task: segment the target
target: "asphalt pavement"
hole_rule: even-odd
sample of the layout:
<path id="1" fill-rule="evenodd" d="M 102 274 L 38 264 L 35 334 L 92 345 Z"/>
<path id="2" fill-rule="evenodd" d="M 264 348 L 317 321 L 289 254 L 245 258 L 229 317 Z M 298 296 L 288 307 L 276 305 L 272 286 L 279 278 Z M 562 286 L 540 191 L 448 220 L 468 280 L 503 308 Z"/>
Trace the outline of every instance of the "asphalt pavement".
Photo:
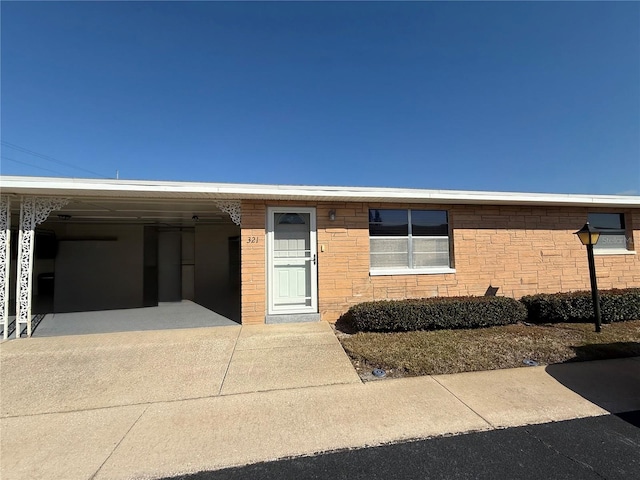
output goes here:
<path id="1" fill-rule="evenodd" d="M 392 479 L 396 480 L 435 479 L 564 479 L 632 480 L 640 479 L 640 409 L 633 412 L 481 432 L 360 449 L 343 451 L 255 464 L 246 466 L 168 478 L 163 480 L 270 480 L 305 479 L 362 480 Z"/>

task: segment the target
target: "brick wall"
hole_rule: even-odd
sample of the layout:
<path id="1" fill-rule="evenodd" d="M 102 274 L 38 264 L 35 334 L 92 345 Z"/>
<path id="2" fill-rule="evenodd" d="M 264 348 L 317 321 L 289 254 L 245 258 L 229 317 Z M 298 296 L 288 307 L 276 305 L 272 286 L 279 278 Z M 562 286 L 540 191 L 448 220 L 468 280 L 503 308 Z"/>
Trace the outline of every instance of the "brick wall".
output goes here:
<path id="1" fill-rule="evenodd" d="M 243 324 L 264 323 L 266 311 L 266 227 L 266 204 L 259 202 L 243 202 L 241 206 L 242 213 L 241 228 L 241 318 Z"/>
<path id="2" fill-rule="evenodd" d="M 490 285 L 499 289 L 497 294 L 519 298 L 526 294 L 590 289 L 586 250 L 573 233 L 584 224 L 588 212 L 622 212 L 626 214 L 628 235 L 632 235 L 636 246 L 640 246 L 640 210 L 562 207 L 537 207 L 403 204 L 321 202 L 317 203 L 297 202 L 295 206 L 315 206 L 317 210 L 318 272 L 319 310 L 324 320 L 334 321 L 352 305 L 363 301 L 434 296 L 483 295 Z M 457 272 L 452 274 L 369 276 L 368 208 L 395 208 L 444 209 L 448 211 L 453 246 L 452 263 Z M 242 202 L 242 317 L 244 323 L 262 323 L 266 312 L 265 241 L 266 202 Z M 595 257 L 599 289 L 640 287 L 640 258 L 636 255 L 599 255 Z M 328 211 L 336 209 L 336 221 L 328 221 Z M 258 236 L 260 243 L 247 243 L 249 236 Z M 268 202 L 270 206 L 285 202 Z"/>

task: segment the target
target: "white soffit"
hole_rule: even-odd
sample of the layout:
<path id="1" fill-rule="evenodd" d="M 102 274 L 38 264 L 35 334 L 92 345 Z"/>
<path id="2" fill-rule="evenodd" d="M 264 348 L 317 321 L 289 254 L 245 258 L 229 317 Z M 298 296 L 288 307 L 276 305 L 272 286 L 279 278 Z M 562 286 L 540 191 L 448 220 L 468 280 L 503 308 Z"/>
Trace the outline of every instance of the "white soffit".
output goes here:
<path id="1" fill-rule="evenodd" d="M 640 204 L 640 195 L 594 195 L 472 191 L 408 189 L 397 188 L 273 185 L 151 181 L 133 180 L 58 178 L 44 177 L 0 176 L 0 189 L 3 194 L 27 194 L 81 197 L 183 199 L 249 199 L 327 201 L 353 201 L 411 203 L 513 205 L 602 206 L 639 208 Z"/>

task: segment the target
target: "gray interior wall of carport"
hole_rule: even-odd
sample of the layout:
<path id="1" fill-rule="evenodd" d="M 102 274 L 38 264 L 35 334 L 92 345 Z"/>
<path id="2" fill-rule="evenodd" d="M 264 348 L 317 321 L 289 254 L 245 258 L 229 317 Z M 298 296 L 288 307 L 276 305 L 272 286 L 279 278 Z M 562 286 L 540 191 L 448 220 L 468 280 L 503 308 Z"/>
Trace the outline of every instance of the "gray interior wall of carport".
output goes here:
<path id="1" fill-rule="evenodd" d="M 54 303 L 56 312 L 143 307 L 143 243 L 144 227 L 140 225 L 50 224 L 43 227 L 54 232 L 60 241 L 56 260 L 34 259 L 34 294 L 38 294 L 37 287 L 37 274 L 55 270 Z M 240 321 L 240 305 L 239 292 L 230 277 L 229 238 L 239 235 L 239 227 L 232 225 L 196 225 L 194 235 L 186 235 L 187 243 L 191 237 L 194 243 L 194 250 L 183 247 L 183 260 L 188 264 L 183 269 L 183 275 L 193 271 L 193 279 L 184 278 L 183 293 L 190 291 L 195 293 L 193 300 L 203 306 L 234 320 Z"/>
<path id="2" fill-rule="evenodd" d="M 232 224 L 228 225 L 197 225 L 195 232 L 195 297 L 197 303 L 240 323 L 240 300 L 239 279 L 230 278 L 232 263 L 229 252 L 229 239 L 240 235 L 240 227 Z"/>
<path id="3" fill-rule="evenodd" d="M 99 310 L 142 307 L 143 293 L 143 227 L 138 225 L 63 224 L 55 226 L 56 235 L 59 239 L 55 263 L 54 310 L 60 312 Z"/>

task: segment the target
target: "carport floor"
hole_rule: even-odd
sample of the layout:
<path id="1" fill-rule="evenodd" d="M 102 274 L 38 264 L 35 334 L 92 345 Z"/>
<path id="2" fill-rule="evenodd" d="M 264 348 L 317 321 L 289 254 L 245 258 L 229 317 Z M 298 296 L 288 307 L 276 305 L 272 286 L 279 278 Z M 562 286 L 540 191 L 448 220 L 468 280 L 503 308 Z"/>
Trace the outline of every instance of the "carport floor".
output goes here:
<path id="1" fill-rule="evenodd" d="M 155 307 L 84 312 L 60 313 L 47 314 L 33 331 L 33 337 L 46 337 L 89 334 L 174 329 L 238 325 L 238 323 L 188 300 L 184 300 L 180 302 L 162 303 Z"/>

